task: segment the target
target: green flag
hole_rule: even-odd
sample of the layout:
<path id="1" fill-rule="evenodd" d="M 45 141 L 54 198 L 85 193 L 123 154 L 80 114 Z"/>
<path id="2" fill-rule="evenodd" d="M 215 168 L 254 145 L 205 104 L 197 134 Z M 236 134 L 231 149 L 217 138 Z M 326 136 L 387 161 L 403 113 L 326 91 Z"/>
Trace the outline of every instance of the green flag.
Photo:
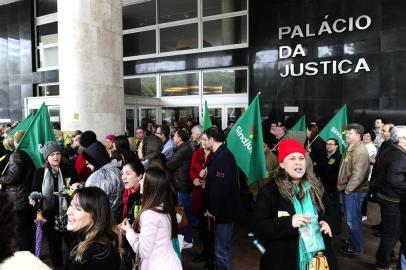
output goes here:
<path id="1" fill-rule="evenodd" d="M 209 128 L 212 127 L 212 122 L 211 122 L 209 110 L 207 105 L 207 101 L 205 101 L 205 105 L 203 115 L 203 131 L 204 131 Z"/>
<path id="2" fill-rule="evenodd" d="M 342 132 L 342 128 L 348 124 L 347 121 L 347 108 L 346 104 L 341 107 L 341 108 L 336 114 L 320 132 L 319 135 L 324 141 L 326 141 L 330 138 L 335 138 L 339 142 L 339 146 L 341 153 L 344 150 L 347 144 L 345 138 L 345 137 Z"/>
<path id="3" fill-rule="evenodd" d="M 303 115 L 298 121 L 290 130 L 293 131 L 306 131 L 307 127 L 306 124 L 305 115 Z"/>
<path id="4" fill-rule="evenodd" d="M 30 113 L 26 118 L 19 123 L 9 134 L 10 135 L 14 135 L 16 132 L 21 130 L 26 131 L 28 128 L 32 120 L 32 116 Z"/>
<path id="5" fill-rule="evenodd" d="M 261 179 L 267 174 L 266 167 L 262 132 L 261 117 L 258 94 L 245 112 L 234 125 L 230 131 L 227 138 L 227 147 L 233 154 L 237 164 L 242 171 L 246 174 L 249 184 Z"/>
<path id="6" fill-rule="evenodd" d="M 25 151 L 31 158 L 36 168 L 41 167 L 44 162 L 43 155 L 42 157 L 41 149 L 45 142 L 50 141 L 55 141 L 55 136 L 51 125 L 47 107 L 44 102 L 41 107 L 34 117 L 31 123 L 27 129 L 19 144 L 16 149 Z"/>

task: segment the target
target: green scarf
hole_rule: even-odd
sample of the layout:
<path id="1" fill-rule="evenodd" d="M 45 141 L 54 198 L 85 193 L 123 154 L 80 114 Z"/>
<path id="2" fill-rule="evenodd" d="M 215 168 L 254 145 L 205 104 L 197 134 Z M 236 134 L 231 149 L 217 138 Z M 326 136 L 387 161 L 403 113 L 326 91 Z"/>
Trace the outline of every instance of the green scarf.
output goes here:
<path id="1" fill-rule="evenodd" d="M 317 251 L 323 250 L 325 249 L 323 237 L 322 237 L 319 226 L 318 221 L 308 224 L 305 228 L 310 229 L 311 225 L 313 226 L 312 232 L 313 232 L 315 237 L 314 242 L 315 245 L 318 250 L 314 252 L 309 252 L 307 251 L 305 242 L 302 236 L 302 230 L 299 229 L 299 235 L 300 233 L 299 242 L 299 249 L 298 251 L 299 255 L 298 262 L 300 270 L 306 270 L 311 265 L 313 257 L 317 255 Z M 317 210 L 312 200 L 310 192 L 311 186 L 309 182 L 305 179 L 302 179 L 301 184 L 304 188 L 305 194 L 304 198 L 300 201 L 297 197 L 297 195 L 300 191 L 300 184 L 293 184 L 295 195 L 293 198 L 293 203 L 296 214 L 307 214 L 317 216 L 318 214 Z"/>

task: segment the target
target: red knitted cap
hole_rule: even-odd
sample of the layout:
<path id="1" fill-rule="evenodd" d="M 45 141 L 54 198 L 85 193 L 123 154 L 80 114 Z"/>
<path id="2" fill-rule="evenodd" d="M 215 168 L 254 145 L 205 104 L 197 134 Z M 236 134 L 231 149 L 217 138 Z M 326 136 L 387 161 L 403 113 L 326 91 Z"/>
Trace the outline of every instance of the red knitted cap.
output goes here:
<path id="1" fill-rule="evenodd" d="M 291 139 L 284 139 L 279 143 L 278 158 L 278 162 L 279 164 L 282 163 L 285 158 L 289 155 L 293 153 L 300 153 L 304 155 L 304 157 L 306 152 L 304 146 L 299 143 L 298 141 Z"/>

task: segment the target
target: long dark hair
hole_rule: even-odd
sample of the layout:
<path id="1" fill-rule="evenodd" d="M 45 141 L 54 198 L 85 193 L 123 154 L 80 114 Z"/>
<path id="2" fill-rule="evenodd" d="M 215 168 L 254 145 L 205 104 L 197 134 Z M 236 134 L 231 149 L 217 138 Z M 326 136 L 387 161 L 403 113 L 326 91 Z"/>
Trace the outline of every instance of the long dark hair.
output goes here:
<path id="1" fill-rule="evenodd" d="M 13 255 L 16 250 L 15 242 L 16 232 L 16 215 L 13 202 L 12 201 L 7 193 L 0 193 L 0 253 L 0 264 L 5 260 Z"/>
<path id="2" fill-rule="evenodd" d="M 108 248 L 100 254 L 93 255 L 98 258 L 106 258 L 114 248 L 118 249 L 120 246 L 120 238 L 113 217 L 108 197 L 104 191 L 97 187 L 86 187 L 84 188 L 75 190 L 73 194 L 73 198 L 77 197 L 77 201 L 82 209 L 90 214 L 93 222 L 84 229 L 85 239 L 78 244 L 73 251 L 75 261 L 82 262 L 83 256 L 89 248 L 95 241 L 103 244 Z"/>
<path id="3" fill-rule="evenodd" d="M 148 210 L 152 210 L 158 212 L 158 213 L 169 214 L 170 218 L 171 226 L 171 237 L 176 239 L 178 232 L 176 214 L 174 202 L 172 194 L 171 183 L 169 176 L 165 171 L 160 168 L 156 167 L 151 167 L 145 171 L 145 176 L 143 186 L 143 193 L 142 198 L 141 211 L 134 223 L 133 226 L 136 232 L 140 233 L 140 217 L 142 213 Z M 156 208 L 162 204 L 164 205 L 162 209 Z"/>
<path id="4" fill-rule="evenodd" d="M 131 153 L 129 141 L 127 137 L 123 135 L 121 135 L 116 137 L 115 136 L 115 140 L 114 144 L 116 149 L 113 153 L 114 158 L 122 160 L 122 159 L 124 157 L 125 160 L 122 161 L 125 163 L 131 160 Z M 121 157 L 122 154 L 124 156 L 122 157 Z"/>
<path id="5" fill-rule="evenodd" d="M 310 192 L 312 200 L 318 210 L 323 213 L 325 212 L 325 207 L 322 201 L 322 198 L 324 194 L 324 188 L 321 182 L 316 178 L 314 174 L 306 169 L 306 173 L 302 178 L 300 185 L 300 191 L 298 194 L 298 199 L 302 199 L 305 195 L 304 188 L 301 182 L 305 179 L 308 181 L 311 187 Z M 293 201 L 293 197 L 295 193 L 292 182 L 291 183 L 291 178 L 282 167 L 279 166 L 276 171 L 275 182 L 282 197 L 291 202 Z"/>

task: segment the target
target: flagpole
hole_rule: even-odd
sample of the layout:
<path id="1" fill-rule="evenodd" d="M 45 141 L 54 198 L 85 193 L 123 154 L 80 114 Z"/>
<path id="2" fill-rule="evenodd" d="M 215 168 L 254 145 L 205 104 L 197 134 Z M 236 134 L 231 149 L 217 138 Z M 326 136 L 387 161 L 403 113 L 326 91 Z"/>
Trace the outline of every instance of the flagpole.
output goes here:
<path id="1" fill-rule="evenodd" d="M 5 175 L 4 174 L 6 170 L 9 165 L 10 161 L 8 161 L 4 169 L 1 174 L 1 175 Z"/>

